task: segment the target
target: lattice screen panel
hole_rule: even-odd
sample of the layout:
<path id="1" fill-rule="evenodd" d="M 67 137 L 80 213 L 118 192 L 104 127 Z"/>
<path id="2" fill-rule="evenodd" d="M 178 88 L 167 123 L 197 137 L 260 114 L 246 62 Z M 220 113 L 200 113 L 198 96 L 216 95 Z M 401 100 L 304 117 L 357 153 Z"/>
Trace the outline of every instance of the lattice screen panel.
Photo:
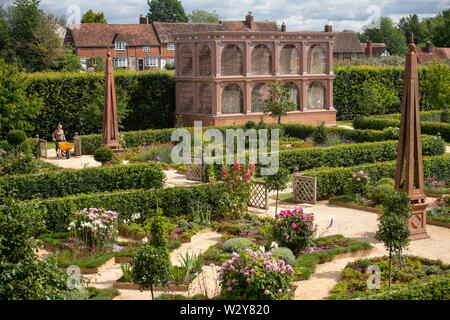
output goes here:
<path id="1" fill-rule="evenodd" d="M 252 186 L 250 195 L 248 203 L 248 206 L 254 207 L 256 208 L 267 209 L 268 203 L 268 191 L 266 187 L 265 188 L 265 183 L 261 181 L 255 181 L 254 185 Z"/>
<path id="2" fill-rule="evenodd" d="M 199 113 L 204 114 L 211 114 L 212 110 L 212 90 L 211 85 L 207 84 L 203 84 L 200 86 L 199 95 Z"/>
<path id="3" fill-rule="evenodd" d="M 299 175 L 294 173 L 294 177 L 292 185 L 293 185 L 293 198 L 294 202 L 308 203 L 312 204 L 316 204 L 317 188 L 317 179 L 313 177 L 308 177 Z"/>
<path id="4" fill-rule="evenodd" d="M 325 87 L 322 82 L 316 81 L 315 81 L 308 87 L 307 96 L 307 109 L 325 109 L 326 105 L 326 92 Z"/>
<path id="5" fill-rule="evenodd" d="M 184 112 L 191 112 L 192 110 L 193 105 L 194 89 L 194 84 L 191 82 L 182 82 L 180 86 L 180 97 L 179 95 L 180 100 L 181 110 Z"/>
<path id="6" fill-rule="evenodd" d="M 221 106 L 221 112 L 224 114 L 239 113 L 243 113 L 243 93 L 241 87 L 236 84 L 228 84 L 224 89 L 222 93 Z"/>
<path id="7" fill-rule="evenodd" d="M 271 98 L 270 97 L 270 90 L 268 86 L 264 83 L 259 83 L 254 86 L 252 90 L 251 101 L 251 111 L 254 112 L 262 112 L 264 111 L 266 106 L 265 99 Z"/>
<path id="8" fill-rule="evenodd" d="M 300 57 L 298 48 L 295 45 L 289 44 L 283 47 L 280 52 L 279 69 L 279 74 L 296 74 L 300 73 L 300 66 L 299 61 Z"/>
<path id="9" fill-rule="evenodd" d="M 227 76 L 232 75 L 243 75 L 243 54 L 241 49 L 236 45 L 228 45 L 222 50 L 221 61 L 221 75 Z"/>
<path id="10" fill-rule="evenodd" d="M 191 49 L 187 43 L 186 46 L 185 44 L 180 52 L 179 60 L 180 74 L 183 75 L 190 75 L 192 74 L 193 64 L 193 54 Z"/>
<path id="11" fill-rule="evenodd" d="M 271 50 L 265 45 L 259 44 L 252 50 L 251 59 L 251 75 L 267 75 L 271 74 L 272 66 L 272 57 Z"/>
<path id="12" fill-rule="evenodd" d="M 205 45 L 200 51 L 198 59 L 199 63 L 198 62 L 199 75 L 202 76 L 210 76 L 211 74 L 211 51 L 207 45 Z"/>
<path id="13" fill-rule="evenodd" d="M 202 164 L 198 164 L 194 163 L 194 159 L 193 158 L 191 163 L 186 165 L 187 169 L 186 178 L 187 180 L 200 181 L 202 182 L 204 180 L 205 166 Z"/>

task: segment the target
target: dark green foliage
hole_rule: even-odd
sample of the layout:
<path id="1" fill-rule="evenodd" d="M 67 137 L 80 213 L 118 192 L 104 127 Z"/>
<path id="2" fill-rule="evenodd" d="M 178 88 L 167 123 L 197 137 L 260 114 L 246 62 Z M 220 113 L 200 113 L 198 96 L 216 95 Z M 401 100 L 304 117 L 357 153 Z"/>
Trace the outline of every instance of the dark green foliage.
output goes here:
<path id="1" fill-rule="evenodd" d="M 144 220 L 150 218 L 155 215 L 156 209 L 156 199 L 155 190 L 143 190 L 141 189 L 110 193 L 86 194 L 61 198 L 57 198 L 47 199 L 40 202 L 39 206 L 47 209 L 47 213 L 45 217 L 47 231 L 58 232 L 62 232 L 66 231 L 69 224 L 69 216 L 75 212 L 91 207 L 103 208 L 106 210 L 114 210 L 118 212 L 121 220 L 130 219 L 132 214 L 139 212 Z M 200 185 L 202 186 L 165 188 L 158 191 L 159 208 L 163 210 L 164 215 L 170 217 L 190 214 L 190 209 L 186 204 L 195 198 L 198 202 L 210 206 L 213 213 L 217 208 L 220 195 L 212 189 L 210 185 Z"/>
<path id="2" fill-rule="evenodd" d="M 135 254 L 134 259 L 131 263 L 133 282 L 139 285 L 141 289 L 151 289 L 152 299 L 154 299 L 153 286 L 158 285 L 167 285 L 169 281 L 170 277 L 171 264 L 167 248 L 154 247 L 149 244 L 146 244 Z"/>
<path id="3" fill-rule="evenodd" d="M 325 122 L 321 122 L 319 126 L 313 131 L 312 136 L 313 140 L 317 143 L 319 144 L 323 144 L 327 142 L 329 137 L 329 133 L 325 126 Z"/>
<path id="4" fill-rule="evenodd" d="M 147 0 L 149 7 L 149 12 L 147 16 L 151 22 L 188 22 L 188 18 L 181 3 L 181 1 L 177 0 Z"/>
<path id="5" fill-rule="evenodd" d="M 19 145 L 24 142 L 27 138 L 25 132 L 24 132 L 21 130 L 12 130 L 7 133 L 6 138 L 7 142 L 12 145 L 17 147 Z"/>
<path id="6" fill-rule="evenodd" d="M 394 179 L 390 178 L 383 178 L 376 182 L 376 184 L 377 186 L 382 185 L 389 185 L 394 186 L 395 182 Z"/>
<path id="7" fill-rule="evenodd" d="M 37 246 L 36 235 L 43 230 L 44 226 L 43 220 L 44 212 L 35 203 L 25 204 L 16 202 L 8 198 L 0 208 L 0 299 L 5 300 L 31 300 L 64 299 L 69 289 L 67 286 L 67 279 L 68 275 L 51 260 L 39 260 L 35 253 Z"/>
<path id="8" fill-rule="evenodd" d="M 63 197 L 83 193 L 94 193 L 119 190 L 136 189 L 144 188 L 143 179 L 145 174 L 148 178 L 146 187 L 151 188 L 160 187 L 163 183 L 165 177 L 164 173 L 158 165 L 154 163 L 148 163 L 144 164 L 139 164 L 110 166 L 94 168 L 88 168 L 80 170 L 60 170 L 51 172 L 47 172 L 39 175 L 17 175 L 0 177 L 0 188 L 18 200 L 27 200 L 35 198 L 39 198 L 44 199 L 54 197 Z"/>
<path id="9" fill-rule="evenodd" d="M 346 182 L 352 175 L 352 173 L 361 170 L 367 172 L 373 181 L 377 181 L 383 178 L 394 178 L 395 174 L 396 164 L 395 161 L 383 162 L 367 164 L 351 167 L 328 168 L 330 167 L 311 169 L 302 173 L 306 176 L 317 177 L 317 199 L 320 200 L 328 199 L 334 195 L 340 195 L 345 193 L 345 188 Z M 442 156 L 424 157 L 423 161 L 424 167 L 424 176 L 430 176 L 435 175 L 444 180 L 450 179 L 450 158 L 447 154 Z"/>
<path id="10" fill-rule="evenodd" d="M 369 195 L 369 199 L 370 199 L 375 202 L 376 205 L 383 203 L 387 196 L 393 192 L 394 192 L 394 186 L 389 184 L 379 184 L 370 191 Z"/>
<path id="11" fill-rule="evenodd" d="M 354 125 L 355 129 L 363 129 L 382 130 L 388 127 L 400 127 L 400 119 L 393 118 L 392 115 L 388 117 L 360 117 L 354 120 Z M 421 121 L 421 130 L 422 134 L 436 135 L 439 133 L 442 138 L 446 141 L 450 141 L 450 124 L 442 122 L 431 122 Z"/>
<path id="12" fill-rule="evenodd" d="M 90 9 L 84 13 L 81 20 L 81 23 L 92 23 L 103 24 L 107 24 L 103 11 L 99 12 L 95 12 L 91 9 Z"/>
<path id="13" fill-rule="evenodd" d="M 38 122 L 34 123 L 33 135 L 37 134 L 44 139 L 49 139 L 57 124 L 62 122 L 67 139 L 74 136 L 75 132 L 81 135 L 96 133 L 91 131 L 92 124 L 84 123 L 79 115 L 86 112 L 85 108 L 95 103 L 96 108 L 100 108 L 102 104 L 98 107 L 98 96 L 102 100 L 103 95 L 100 90 L 104 85 L 104 73 L 40 73 L 24 76 L 26 91 L 29 96 L 38 93 L 43 102 L 42 112 Z M 171 127 L 173 122 L 171 114 L 174 110 L 175 89 L 172 74 L 168 72 L 154 71 L 144 71 L 139 73 L 119 72 L 115 73 L 116 96 L 119 103 L 124 102 L 124 109 L 130 110 L 123 118 L 121 122 L 124 131 Z M 101 116 L 97 121 L 96 127 L 101 127 Z M 100 142 L 91 152 L 101 146 L 101 137 Z M 151 114 L 151 117 L 142 117 L 146 114 Z"/>
<path id="14" fill-rule="evenodd" d="M 150 229 L 151 238 L 149 244 L 154 247 L 157 248 L 166 249 L 167 251 L 167 245 L 168 245 L 167 241 L 165 228 L 164 225 L 164 220 L 162 217 L 158 216 L 153 219 L 151 224 Z"/>
<path id="15" fill-rule="evenodd" d="M 35 174 L 39 172 L 39 161 L 35 159 L 32 155 L 28 154 L 19 154 L 15 156 L 10 156 L 0 157 L 1 174 L 7 175 L 24 174 Z"/>
<path id="16" fill-rule="evenodd" d="M 102 165 L 104 165 L 112 160 L 113 156 L 113 152 L 111 148 L 104 146 L 106 147 L 101 147 L 97 149 L 94 153 L 94 159 L 97 161 L 102 163 Z"/>

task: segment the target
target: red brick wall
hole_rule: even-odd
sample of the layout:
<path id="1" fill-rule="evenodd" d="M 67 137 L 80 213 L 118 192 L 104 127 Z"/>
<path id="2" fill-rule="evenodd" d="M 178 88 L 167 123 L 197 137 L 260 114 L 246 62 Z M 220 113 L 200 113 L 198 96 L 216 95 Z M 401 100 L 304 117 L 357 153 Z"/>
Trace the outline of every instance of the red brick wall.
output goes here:
<path id="1" fill-rule="evenodd" d="M 334 53 L 333 56 L 334 63 L 343 62 L 348 62 L 352 61 L 351 57 L 351 53 L 344 53 L 344 57 L 342 58 L 338 58 L 338 53 Z M 357 55 L 357 59 L 359 59 L 365 57 L 365 54 L 363 53 L 358 53 Z"/>
<path id="2" fill-rule="evenodd" d="M 162 45 L 161 43 L 161 58 L 164 59 L 175 59 L 175 50 L 168 50 L 167 47 L 167 43 L 163 43 Z"/>

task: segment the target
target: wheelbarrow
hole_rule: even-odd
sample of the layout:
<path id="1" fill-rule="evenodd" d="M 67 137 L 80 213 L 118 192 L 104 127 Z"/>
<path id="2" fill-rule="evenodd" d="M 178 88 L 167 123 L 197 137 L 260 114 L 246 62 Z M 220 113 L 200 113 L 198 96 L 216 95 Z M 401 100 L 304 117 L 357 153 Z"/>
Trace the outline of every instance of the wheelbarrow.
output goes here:
<path id="1" fill-rule="evenodd" d="M 63 156 L 64 154 L 67 159 L 71 158 L 70 157 L 70 151 L 73 149 L 74 145 L 67 142 L 58 142 L 58 147 L 61 151 Z"/>

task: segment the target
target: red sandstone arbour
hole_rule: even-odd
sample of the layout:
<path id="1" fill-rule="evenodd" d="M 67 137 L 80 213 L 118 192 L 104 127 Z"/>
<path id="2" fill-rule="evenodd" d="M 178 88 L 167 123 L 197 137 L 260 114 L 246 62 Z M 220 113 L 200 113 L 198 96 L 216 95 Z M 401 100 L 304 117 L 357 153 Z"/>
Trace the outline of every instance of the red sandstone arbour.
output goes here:
<path id="1" fill-rule="evenodd" d="M 253 31 L 248 32 L 216 31 L 173 35 L 173 41 L 176 47 L 176 114 L 181 115 L 185 125 L 192 125 L 194 120 L 202 120 L 204 125 L 218 125 L 243 124 L 249 120 L 258 121 L 263 114 L 264 100 L 269 97 L 268 81 L 283 81 L 291 86 L 291 99 L 297 103 L 297 110 L 289 113 L 281 120 L 285 122 L 306 123 L 316 124 L 324 120 L 328 125 L 336 122 L 336 112 L 333 106 L 333 49 L 335 32 L 291 32 L 267 31 L 263 32 Z M 270 123 L 277 120 L 266 115 L 265 120 Z"/>

